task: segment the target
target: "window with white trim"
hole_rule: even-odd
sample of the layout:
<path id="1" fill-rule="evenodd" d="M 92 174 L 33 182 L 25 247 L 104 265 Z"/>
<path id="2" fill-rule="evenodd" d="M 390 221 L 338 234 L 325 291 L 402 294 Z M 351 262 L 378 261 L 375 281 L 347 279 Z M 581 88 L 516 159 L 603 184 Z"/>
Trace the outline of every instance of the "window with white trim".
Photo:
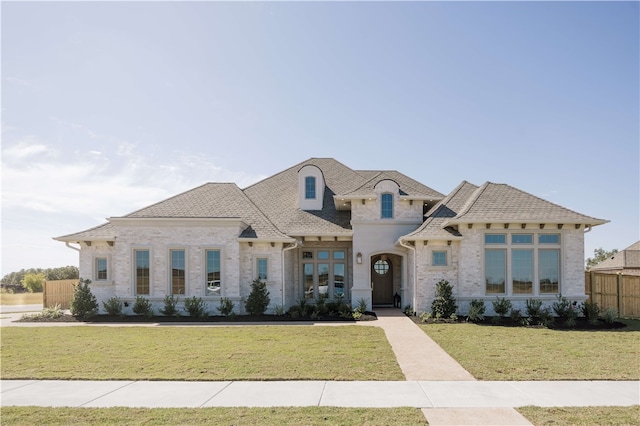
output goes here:
<path id="1" fill-rule="evenodd" d="M 261 280 L 262 281 L 266 281 L 268 278 L 268 259 L 266 258 L 258 258 L 256 261 L 257 279 Z"/>
<path id="2" fill-rule="evenodd" d="M 205 266 L 206 270 L 205 279 L 206 279 L 205 286 L 205 296 L 222 296 L 221 265 L 220 249 L 209 249 L 205 251 Z"/>
<path id="3" fill-rule="evenodd" d="M 393 218 L 393 194 L 387 193 L 381 194 L 381 218 Z"/>
<path id="4" fill-rule="evenodd" d="M 560 250 L 560 234 L 521 232 L 511 233 L 485 233 L 484 267 L 485 271 L 485 290 L 487 294 L 524 295 L 558 294 L 560 290 Z"/>
<path id="5" fill-rule="evenodd" d="M 170 262 L 171 266 L 170 277 L 170 287 L 172 295 L 182 295 L 186 294 L 186 259 L 185 250 L 180 249 L 178 250 L 170 250 Z"/>
<path id="6" fill-rule="evenodd" d="M 432 266 L 446 266 L 448 265 L 447 258 L 447 251 L 445 250 L 433 250 L 432 253 Z"/>
<path id="7" fill-rule="evenodd" d="M 106 281 L 108 278 L 108 261 L 106 257 L 96 257 L 94 263 L 94 281 Z"/>
<path id="8" fill-rule="evenodd" d="M 135 266 L 134 277 L 135 295 L 150 295 L 150 251 L 147 249 L 136 249 L 134 252 L 134 258 Z"/>
<path id="9" fill-rule="evenodd" d="M 305 198 L 308 199 L 315 199 L 316 197 L 316 178 L 312 176 L 309 176 L 305 177 Z"/>

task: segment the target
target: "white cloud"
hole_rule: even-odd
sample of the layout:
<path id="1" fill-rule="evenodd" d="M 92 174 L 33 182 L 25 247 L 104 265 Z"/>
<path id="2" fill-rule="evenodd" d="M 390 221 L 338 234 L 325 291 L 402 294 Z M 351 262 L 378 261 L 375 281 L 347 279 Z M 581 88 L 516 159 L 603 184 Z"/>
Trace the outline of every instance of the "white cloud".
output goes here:
<path id="1" fill-rule="evenodd" d="M 2 151 L 3 158 L 16 159 L 20 160 L 32 156 L 43 153 L 53 154 L 55 152 L 44 144 L 38 143 L 36 138 L 33 136 L 27 136 L 17 144 Z"/>

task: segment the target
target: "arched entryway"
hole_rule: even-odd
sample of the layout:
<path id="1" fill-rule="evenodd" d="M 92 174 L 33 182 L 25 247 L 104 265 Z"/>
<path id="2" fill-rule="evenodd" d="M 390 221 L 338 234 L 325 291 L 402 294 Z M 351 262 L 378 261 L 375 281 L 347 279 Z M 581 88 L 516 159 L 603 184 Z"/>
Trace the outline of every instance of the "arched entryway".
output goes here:
<path id="1" fill-rule="evenodd" d="M 395 267 L 393 260 L 389 255 L 382 254 L 371 257 L 371 262 L 372 301 L 372 305 L 377 306 L 393 306 L 394 287 Z"/>

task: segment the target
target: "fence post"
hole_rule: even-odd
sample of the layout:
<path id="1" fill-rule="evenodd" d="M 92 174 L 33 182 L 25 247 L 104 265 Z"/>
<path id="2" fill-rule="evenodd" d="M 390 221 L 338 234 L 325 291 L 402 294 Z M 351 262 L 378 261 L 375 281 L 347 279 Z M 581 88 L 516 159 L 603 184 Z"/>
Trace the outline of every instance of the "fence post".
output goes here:
<path id="1" fill-rule="evenodd" d="M 617 296 L 618 312 L 618 316 L 621 317 L 623 316 L 622 309 L 623 306 L 622 301 L 623 296 L 622 291 L 622 273 L 618 273 L 617 276 Z"/>

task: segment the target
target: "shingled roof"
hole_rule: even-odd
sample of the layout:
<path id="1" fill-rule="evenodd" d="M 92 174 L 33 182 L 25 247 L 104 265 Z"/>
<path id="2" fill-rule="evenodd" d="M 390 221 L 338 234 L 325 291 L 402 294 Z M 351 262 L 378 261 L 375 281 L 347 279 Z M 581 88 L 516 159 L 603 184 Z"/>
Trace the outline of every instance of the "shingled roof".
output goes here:
<path id="1" fill-rule="evenodd" d="M 66 242 L 91 241 L 113 241 L 116 236 L 116 230 L 112 223 L 106 223 L 80 232 L 54 238 L 54 240 Z"/>
<path id="2" fill-rule="evenodd" d="M 445 226 L 466 223 L 544 223 L 597 225 L 607 223 L 608 221 L 587 216 L 558 205 L 508 185 L 486 182 L 475 191 L 458 214 L 444 223 Z"/>

